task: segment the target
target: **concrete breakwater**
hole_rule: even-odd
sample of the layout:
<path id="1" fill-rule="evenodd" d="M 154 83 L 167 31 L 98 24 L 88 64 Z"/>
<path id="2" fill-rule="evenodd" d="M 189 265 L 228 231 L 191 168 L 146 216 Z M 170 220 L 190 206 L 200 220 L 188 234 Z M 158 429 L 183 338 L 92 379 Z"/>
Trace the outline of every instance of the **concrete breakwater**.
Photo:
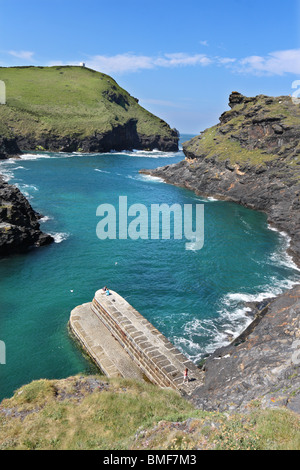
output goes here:
<path id="1" fill-rule="evenodd" d="M 95 293 L 93 301 L 77 307 L 71 312 L 69 323 L 71 330 L 92 359 L 105 375 L 112 377 L 118 376 L 140 380 L 146 380 L 163 388 L 171 388 L 188 395 L 203 383 L 203 372 L 192 362 L 187 358 L 161 333 L 123 298 L 115 292 L 110 290 L 110 295 L 106 295 L 102 289 Z M 188 381 L 184 381 L 184 370 L 188 368 Z"/>

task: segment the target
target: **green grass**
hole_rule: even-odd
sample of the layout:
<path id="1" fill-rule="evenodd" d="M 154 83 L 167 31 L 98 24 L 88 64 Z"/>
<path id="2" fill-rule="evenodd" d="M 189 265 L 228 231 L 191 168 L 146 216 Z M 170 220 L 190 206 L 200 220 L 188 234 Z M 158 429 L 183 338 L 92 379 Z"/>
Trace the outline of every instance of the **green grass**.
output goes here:
<path id="1" fill-rule="evenodd" d="M 172 390 L 163 390 L 149 384 L 122 379 L 108 379 L 102 376 L 76 376 L 61 380 L 43 380 L 35 381 L 17 390 L 12 398 L 4 400 L 0 405 L 0 449 L 13 450 L 43 449 L 54 450 L 84 450 L 161 449 L 176 450 L 193 449 L 272 450 L 279 449 L 300 450 L 300 417 L 284 409 L 268 410 L 260 410 L 258 405 L 247 415 L 240 414 L 230 415 L 197 410 L 189 403 Z M 101 385 L 101 389 L 88 390 L 89 380 L 95 380 Z"/>
<path id="2" fill-rule="evenodd" d="M 75 136 L 83 138 L 92 135 L 96 132 L 104 133 L 119 125 L 127 122 L 131 119 L 138 119 L 137 131 L 145 135 L 151 135 L 158 134 L 168 136 L 171 129 L 166 123 L 143 108 L 138 104 L 136 99 L 123 89 L 109 76 L 86 68 L 74 66 L 57 66 L 53 67 L 28 67 L 0 68 L 0 80 L 4 81 L 6 85 L 7 104 L 0 106 L 0 135 L 9 135 L 13 134 L 38 136 L 56 132 L 61 136 Z"/>
<path id="3" fill-rule="evenodd" d="M 286 162 L 294 168 L 300 161 L 300 146 L 297 136 L 300 131 L 300 106 L 294 104 L 290 97 L 281 97 L 271 98 L 261 95 L 248 101 L 246 97 L 243 103 L 235 105 L 231 110 L 224 113 L 221 123 L 205 130 L 201 135 L 194 138 L 184 144 L 184 150 L 193 158 L 216 158 L 220 161 L 228 160 L 232 165 L 236 165 L 248 163 L 255 166 L 259 166 L 278 159 L 283 155 L 291 154 L 291 158 L 285 158 Z M 259 118 L 266 121 L 269 119 L 280 118 L 280 123 L 295 130 L 295 138 L 289 143 L 267 151 L 267 145 L 264 145 L 264 139 L 268 139 L 270 131 L 264 130 L 265 135 L 261 137 L 261 148 L 250 148 L 240 142 L 242 131 L 246 136 L 248 131 L 253 130 L 255 125 L 252 120 Z"/>
<path id="4" fill-rule="evenodd" d="M 244 148 L 235 140 L 225 137 L 219 133 L 218 126 L 214 126 L 203 133 L 200 138 L 193 138 L 188 144 L 188 151 L 194 153 L 197 157 L 210 158 L 215 157 L 220 161 L 228 160 L 232 165 L 249 162 L 254 165 L 261 165 L 268 161 L 272 161 L 274 158 L 278 158 L 278 155 L 265 153 L 260 149 L 250 150 Z"/>

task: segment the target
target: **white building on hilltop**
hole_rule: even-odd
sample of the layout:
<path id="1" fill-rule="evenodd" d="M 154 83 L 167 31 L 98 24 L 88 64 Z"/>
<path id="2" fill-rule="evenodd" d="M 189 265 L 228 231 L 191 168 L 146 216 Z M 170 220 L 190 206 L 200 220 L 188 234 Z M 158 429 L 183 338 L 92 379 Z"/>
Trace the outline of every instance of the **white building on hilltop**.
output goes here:
<path id="1" fill-rule="evenodd" d="M 6 103 L 6 89 L 5 82 L 1 80 L 0 81 L 0 105 L 5 105 Z"/>

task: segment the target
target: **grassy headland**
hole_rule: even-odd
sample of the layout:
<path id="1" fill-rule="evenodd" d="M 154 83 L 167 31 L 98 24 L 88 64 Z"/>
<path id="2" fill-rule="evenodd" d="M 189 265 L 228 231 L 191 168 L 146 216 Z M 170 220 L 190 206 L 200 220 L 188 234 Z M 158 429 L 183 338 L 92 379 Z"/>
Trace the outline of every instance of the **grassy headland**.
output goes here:
<path id="1" fill-rule="evenodd" d="M 126 148 L 132 143 L 132 147 L 143 148 L 152 148 L 156 145 L 163 150 L 177 150 L 178 135 L 169 125 L 140 106 L 137 99 L 124 90 L 109 76 L 84 67 L 74 66 L 55 66 L 53 67 L 20 67 L 0 68 L 0 80 L 5 81 L 7 104 L 0 106 L 0 136 L 8 138 L 16 137 L 21 150 L 44 150 L 96 151 Z"/>
<path id="2" fill-rule="evenodd" d="M 288 96 L 272 97 L 261 95 L 254 97 L 246 97 L 234 91 L 229 97 L 229 105 L 232 109 L 223 113 L 220 118 L 220 123 L 206 130 L 196 137 L 185 143 L 183 147 L 187 158 L 192 159 L 196 158 L 215 159 L 220 162 L 225 161 L 232 165 L 238 164 L 242 166 L 247 165 L 256 166 L 268 164 L 275 160 L 280 160 L 291 165 L 300 164 L 300 104 Z"/>

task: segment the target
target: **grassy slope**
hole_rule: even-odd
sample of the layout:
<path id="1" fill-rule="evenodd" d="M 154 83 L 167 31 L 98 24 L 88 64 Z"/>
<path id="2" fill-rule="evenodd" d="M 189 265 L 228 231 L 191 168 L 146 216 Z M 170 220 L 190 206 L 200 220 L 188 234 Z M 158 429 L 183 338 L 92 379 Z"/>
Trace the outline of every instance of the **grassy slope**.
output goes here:
<path id="1" fill-rule="evenodd" d="M 197 158 L 216 158 L 220 161 L 229 160 L 231 164 L 237 164 L 249 162 L 253 165 L 261 165 L 267 162 L 279 159 L 286 147 L 282 146 L 279 154 L 277 150 L 273 152 L 260 148 L 251 149 L 240 145 L 238 139 L 240 131 L 248 129 L 253 126 L 252 121 L 253 117 L 272 118 L 281 118 L 281 124 L 299 130 L 300 122 L 300 104 L 294 104 L 291 98 L 286 96 L 278 97 L 272 99 L 263 95 L 259 95 L 254 99 L 246 100 L 241 104 L 236 105 L 233 109 L 224 113 L 226 120 L 225 124 L 220 123 L 206 130 L 200 135 L 183 144 L 188 153 L 192 154 Z M 293 147 L 293 157 L 285 161 L 290 165 L 295 166 L 300 160 L 300 142 L 298 139 L 298 146 Z M 266 133 L 266 139 L 269 133 Z"/>
<path id="2" fill-rule="evenodd" d="M 300 417 L 286 410 L 260 410 L 256 402 L 248 415 L 229 415 L 204 412 L 193 409 L 192 405 L 171 390 L 162 390 L 155 386 L 122 379 L 108 379 L 102 376 L 77 376 L 61 380 L 43 380 L 35 381 L 19 389 L 11 399 L 4 400 L 0 405 L 0 449 L 59 449 L 63 450 L 78 449 L 166 449 L 170 450 L 193 449 L 289 449 L 293 450 L 300 449 Z M 94 383 L 94 390 L 90 390 L 90 385 Z"/>
<path id="3" fill-rule="evenodd" d="M 109 130 L 114 126 L 125 123 L 132 118 L 138 118 L 138 132 L 147 135 L 157 134 L 168 135 L 170 129 L 166 123 L 137 104 L 137 100 L 124 90 L 109 76 L 89 69 L 76 66 L 57 66 L 53 67 L 30 67 L 0 68 L 0 79 L 6 83 L 7 106 L 0 106 L 0 135 L 10 135 L 12 128 L 14 133 L 25 135 L 29 134 L 38 135 L 52 131 L 62 136 L 75 134 L 83 137 L 92 135 L 96 131 L 103 133 Z M 115 102 L 115 97 L 119 103 Z"/>

